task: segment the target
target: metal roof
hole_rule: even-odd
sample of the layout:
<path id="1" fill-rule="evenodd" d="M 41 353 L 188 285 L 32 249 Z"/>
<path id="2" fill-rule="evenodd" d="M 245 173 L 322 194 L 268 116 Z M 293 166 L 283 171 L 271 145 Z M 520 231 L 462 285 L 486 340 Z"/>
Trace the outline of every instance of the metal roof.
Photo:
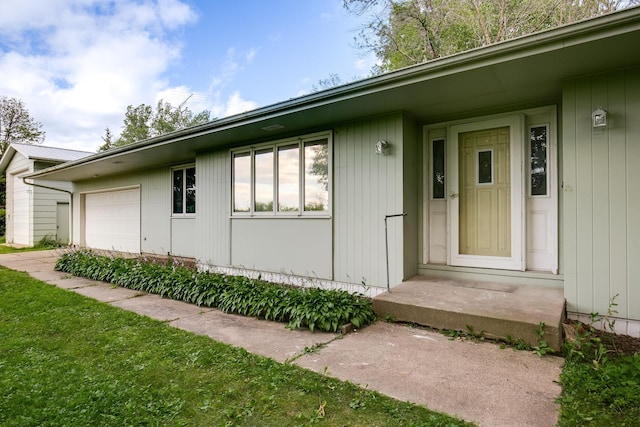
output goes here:
<path id="1" fill-rule="evenodd" d="M 7 148 L 0 161 L 0 172 L 3 173 L 8 166 L 16 152 L 20 154 L 29 160 L 40 161 L 57 164 L 74 161 L 90 156 L 96 153 L 54 147 L 31 144 L 11 143 Z"/>
<path id="2" fill-rule="evenodd" d="M 80 159 L 96 153 L 48 146 L 29 144 L 12 143 L 10 146 L 25 157 L 31 160 L 54 161 L 66 162 Z"/>

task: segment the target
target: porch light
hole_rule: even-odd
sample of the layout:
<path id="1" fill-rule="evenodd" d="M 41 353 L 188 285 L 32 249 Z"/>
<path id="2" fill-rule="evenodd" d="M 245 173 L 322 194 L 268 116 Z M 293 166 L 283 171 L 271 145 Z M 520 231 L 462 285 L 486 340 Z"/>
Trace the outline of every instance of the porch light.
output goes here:
<path id="1" fill-rule="evenodd" d="M 380 155 L 385 155 L 388 145 L 387 141 L 381 140 L 377 142 L 375 146 L 375 154 Z"/>
<path id="2" fill-rule="evenodd" d="M 607 126 L 607 112 L 600 107 L 597 108 L 597 109 L 593 111 L 592 116 L 592 127 L 595 128 L 603 128 Z"/>

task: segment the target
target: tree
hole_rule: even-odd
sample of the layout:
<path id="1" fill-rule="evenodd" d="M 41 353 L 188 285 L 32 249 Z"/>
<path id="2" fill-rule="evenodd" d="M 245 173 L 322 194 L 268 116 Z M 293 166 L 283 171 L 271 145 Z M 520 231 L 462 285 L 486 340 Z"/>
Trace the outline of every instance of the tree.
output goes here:
<path id="1" fill-rule="evenodd" d="M 44 141 L 45 133 L 42 129 L 42 124 L 34 120 L 29 113 L 22 101 L 15 98 L 10 98 L 3 96 L 0 99 L 0 157 L 3 155 L 10 143 L 24 143 L 28 144 L 41 143 Z"/>
<path id="2" fill-rule="evenodd" d="M 169 103 L 159 99 L 155 109 L 146 104 L 141 104 L 136 107 L 129 105 L 124 119 L 123 130 L 118 138 L 114 140 L 113 136 L 109 128 L 105 128 L 105 136 L 102 137 L 104 144 L 99 147 L 98 151 L 104 151 L 108 149 L 129 144 L 171 132 L 188 127 L 206 123 L 210 120 L 210 112 L 205 110 L 195 115 L 189 108 L 183 108 L 184 103 L 175 108 Z"/>
<path id="3" fill-rule="evenodd" d="M 111 148 L 115 147 L 115 141 L 112 133 L 109 128 L 108 126 L 106 129 L 105 127 L 105 136 L 101 137 L 104 142 L 104 144 L 98 148 L 98 152 L 105 151 Z"/>
<path id="4" fill-rule="evenodd" d="M 483 46 L 610 12 L 639 3 L 638 0 L 459 0 L 343 0 L 345 8 L 353 13 L 362 15 L 373 11 L 356 39 L 356 47 L 361 50 L 374 52 L 380 61 L 373 71 L 379 73 L 390 71 L 467 50 Z"/>
<path id="5" fill-rule="evenodd" d="M 344 83 L 338 74 L 331 73 L 328 78 L 319 80 L 317 86 L 316 84 L 312 85 L 312 92 L 316 92 L 332 88 L 340 85 Z"/>

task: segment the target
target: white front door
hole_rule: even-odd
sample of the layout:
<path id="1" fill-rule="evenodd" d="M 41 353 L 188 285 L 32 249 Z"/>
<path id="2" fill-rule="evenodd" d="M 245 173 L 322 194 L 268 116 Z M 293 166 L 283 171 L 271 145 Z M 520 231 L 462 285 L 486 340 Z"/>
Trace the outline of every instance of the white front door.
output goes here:
<path id="1" fill-rule="evenodd" d="M 524 135 L 524 119 L 522 115 L 511 115 L 507 117 L 451 126 L 449 133 L 448 155 L 450 175 L 448 202 L 450 232 L 449 239 L 449 265 L 519 270 L 524 270 L 524 209 L 522 143 Z"/>

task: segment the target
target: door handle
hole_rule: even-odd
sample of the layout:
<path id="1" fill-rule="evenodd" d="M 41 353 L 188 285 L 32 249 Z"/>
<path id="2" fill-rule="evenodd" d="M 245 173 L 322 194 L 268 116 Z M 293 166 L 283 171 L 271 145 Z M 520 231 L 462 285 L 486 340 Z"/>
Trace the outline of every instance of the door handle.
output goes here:
<path id="1" fill-rule="evenodd" d="M 457 193 L 450 193 L 449 196 L 451 198 L 456 198 L 460 195 Z"/>

